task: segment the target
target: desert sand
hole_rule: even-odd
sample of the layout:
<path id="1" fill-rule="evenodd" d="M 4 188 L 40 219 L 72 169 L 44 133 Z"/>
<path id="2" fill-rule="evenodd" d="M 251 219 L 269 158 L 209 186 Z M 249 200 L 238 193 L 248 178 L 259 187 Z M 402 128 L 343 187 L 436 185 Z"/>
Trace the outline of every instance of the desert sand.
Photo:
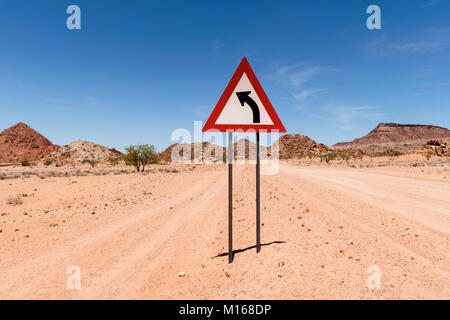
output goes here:
<path id="1" fill-rule="evenodd" d="M 81 175 L 52 174 L 48 176 L 29 175 L 13 179 L 0 180 L 0 299 L 429 299 L 450 299 L 450 165 L 448 161 L 419 166 L 405 165 L 373 166 L 357 164 L 327 164 L 290 161 L 282 162 L 278 174 L 261 176 L 262 251 L 256 255 L 255 244 L 255 165 L 235 165 L 234 177 L 234 249 L 238 250 L 232 264 L 227 264 L 227 167 L 223 165 L 152 166 L 147 173 L 134 173 L 130 170 Z M 81 290 L 67 289 L 67 266 L 78 265 L 81 271 Z M 381 277 L 380 289 L 367 289 L 368 267 L 378 265 Z M 11 204 L 9 197 L 18 195 L 23 203 Z M 2 172 L 15 168 L 0 168 Z"/>

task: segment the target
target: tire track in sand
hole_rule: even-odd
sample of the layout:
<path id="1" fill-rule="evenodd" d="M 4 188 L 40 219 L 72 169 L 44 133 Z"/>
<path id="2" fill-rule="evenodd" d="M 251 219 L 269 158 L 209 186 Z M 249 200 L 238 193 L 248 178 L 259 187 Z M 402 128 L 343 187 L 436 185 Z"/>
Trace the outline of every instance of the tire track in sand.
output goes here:
<path id="1" fill-rule="evenodd" d="M 79 265 L 81 269 L 82 285 L 88 288 L 92 285 L 91 292 L 100 292 L 104 289 L 92 289 L 109 286 L 110 282 L 108 277 L 115 273 L 114 269 L 122 270 L 121 263 L 129 264 L 127 260 L 131 261 L 140 255 L 134 250 L 141 243 L 151 243 L 150 239 L 156 235 L 157 241 L 161 241 L 166 237 L 157 237 L 162 232 L 174 232 L 185 221 L 175 212 L 170 214 L 170 207 L 178 207 L 189 206 L 192 198 L 211 189 L 212 185 L 217 188 L 217 181 L 224 181 L 219 178 L 224 172 L 211 172 L 201 176 L 200 180 L 190 189 L 173 198 L 165 204 L 124 217 L 98 230 L 93 230 L 70 241 L 48 249 L 47 253 L 37 256 L 29 257 L 10 269 L 3 271 L 0 298 L 68 298 L 72 297 L 79 298 L 84 295 L 85 290 L 71 291 L 67 290 L 66 283 L 67 278 L 66 269 L 68 265 Z M 174 227 L 166 227 L 174 223 Z M 203 200 L 194 200 L 195 203 Z M 154 247 L 158 247 L 156 241 Z"/>

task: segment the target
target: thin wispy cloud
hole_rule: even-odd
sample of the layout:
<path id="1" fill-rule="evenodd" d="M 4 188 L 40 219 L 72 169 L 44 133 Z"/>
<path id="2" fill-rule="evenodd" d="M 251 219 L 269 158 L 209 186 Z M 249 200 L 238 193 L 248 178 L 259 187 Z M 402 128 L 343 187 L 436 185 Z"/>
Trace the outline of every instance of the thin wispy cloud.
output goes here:
<path id="1" fill-rule="evenodd" d="M 432 0 L 427 2 L 421 7 L 424 8 L 425 8 L 433 6 L 439 3 L 441 1 L 439 0 Z"/>
<path id="2" fill-rule="evenodd" d="M 409 54 L 425 54 L 434 53 L 445 49 L 450 46 L 450 26 L 446 26 L 444 27 L 434 27 L 425 29 L 415 34 L 411 37 L 403 39 L 395 39 L 384 36 L 367 43 L 365 48 L 368 55 L 375 56 L 389 56 Z"/>
<path id="3" fill-rule="evenodd" d="M 377 118 L 381 117 L 385 115 L 385 113 L 379 112 L 376 107 L 366 105 L 346 106 L 336 106 L 332 105 L 327 107 L 331 120 L 335 123 L 337 127 L 344 130 L 348 130 L 353 129 L 353 125 L 358 119 L 369 118 Z"/>
<path id="4" fill-rule="evenodd" d="M 344 130 L 351 130 L 355 128 L 357 122 L 369 118 L 378 118 L 382 117 L 386 115 L 386 113 L 380 112 L 379 108 L 368 105 L 342 105 L 328 104 L 317 112 L 306 111 L 305 113 L 309 116 L 316 119 L 329 123 L 333 126 L 339 129 Z"/>
<path id="5" fill-rule="evenodd" d="M 344 107 L 335 107 L 331 108 L 332 112 L 334 115 L 333 120 L 341 124 L 348 124 L 352 122 L 356 118 L 367 117 L 374 116 L 370 113 L 375 109 L 370 106 L 346 106 Z"/>
<path id="6" fill-rule="evenodd" d="M 290 72 L 295 70 L 301 67 L 306 65 L 306 63 L 293 63 L 295 64 L 281 66 L 276 69 L 276 75 L 279 77 L 284 77 L 290 73 Z"/>
<path id="7" fill-rule="evenodd" d="M 279 66 L 271 78 L 279 85 L 285 87 L 290 93 L 293 98 L 298 101 L 304 100 L 313 95 L 327 90 L 323 88 L 306 87 L 309 82 L 324 74 L 338 70 L 334 68 L 322 66 L 315 66 L 305 63 L 294 63 L 294 64 Z"/>
<path id="8" fill-rule="evenodd" d="M 297 63 L 278 67 L 275 73 L 275 79 L 285 87 L 295 101 L 295 108 L 303 114 L 311 118 L 319 120 L 324 123 L 326 123 L 335 128 L 346 131 L 355 129 L 362 120 L 370 118 L 379 118 L 387 114 L 381 112 L 378 108 L 364 102 L 360 104 L 350 104 L 335 102 L 330 102 L 308 99 L 311 97 L 327 91 L 327 88 L 317 87 L 311 85 L 332 72 L 340 71 L 339 69 L 326 66 L 315 66 L 304 63 Z M 325 95 L 321 100 L 328 98 Z"/>
<path id="9" fill-rule="evenodd" d="M 191 109 L 189 111 L 196 116 L 200 117 L 201 118 L 206 118 L 209 116 L 208 111 L 209 109 L 210 111 L 211 107 L 202 106 L 198 106 L 198 107 L 189 108 Z"/>
<path id="10" fill-rule="evenodd" d="M 304 85 L 305 83 L 322 74 L 329 72 L 336 70 L 335 69 L 327 67 L 317 66 L 312 66 L 314 67 L 310 67 L 294 70 L 289 74 L 289 79 L 291 83 L 291 84 L 294 88 L 298 89 Z"/>
<path id="11" fill-rule="evenodd" d="M 326 91 L 326 89 L 316 88 L 311 88 L 309 89 L 305 89 L 296 94 L 294 94 L 294 98 L 299 101 L 303 100 L 312 95 L 318 93 L 325 91 Z"/>
<path id="12" fill-rule="evenodd" d="M 216 52 L 220 52 L 224 50 L 224 48 L 228 45 L 229 41 L 225 40 L 214 39 L 211 43 L 211 47 L 212 51 Z"/>

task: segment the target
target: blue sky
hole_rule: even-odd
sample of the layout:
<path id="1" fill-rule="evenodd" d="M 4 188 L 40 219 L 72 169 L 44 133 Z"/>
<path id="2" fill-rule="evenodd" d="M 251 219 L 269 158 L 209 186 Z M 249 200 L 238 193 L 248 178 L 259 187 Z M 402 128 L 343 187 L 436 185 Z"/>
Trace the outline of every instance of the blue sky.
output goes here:
<path id="1" fill-rule="evenodd" d="M 0 0 L 0 131 L 20 121 L 25 122 L 57 144 L 63 145 L 80 138 L 120 149 L 133 143 L 151 143 L 161 150 L 171 144 L 170 137 L 173 129 L 184 128 L 193 131 L 193 120 L 206 121 L 241 59 L 246 56 L 289 133 L 300 133 L 329 145 L 364 135 L 381 122 L 420 123 L 450 127 L 450 0 L 399 0 L 393 1 L 335 0 L 285 1 L 246 0 L 236 1 L 130 1 L 70 0 L 10 1 Z M 66 25 L 66 8 L 73 3 L 81 7 L 82 30 L 67 30 Z M 366 9 L 371 3 L 381 7 L 381 30 L 368 30 L 366 26 Z"/>

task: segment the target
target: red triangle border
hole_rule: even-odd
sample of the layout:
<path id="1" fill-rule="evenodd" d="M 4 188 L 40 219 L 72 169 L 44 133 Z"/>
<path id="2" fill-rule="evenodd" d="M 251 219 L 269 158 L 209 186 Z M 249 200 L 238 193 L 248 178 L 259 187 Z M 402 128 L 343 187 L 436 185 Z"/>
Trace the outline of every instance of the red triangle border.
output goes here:
<path id="1" fill-rule="evenodd" d="M 286 132 L 285 128 L 272 105 L 264 91 L 250 65 L 245 57 L 244 57 L 236 70 L 222 95 L 204 126 L 202 130 L 203 132 L 207 131 L 216 132 L 230 132 L 238 130 L 261 132 L 261 131 L 266 132 L 274 131 L 281 132 Z M 253 124 L 249 125 L 235 124 L 215 124 L 218 118 L 236 87 L 244 73 L 245 73 L 272 121 L 274 123 L 270 125 L 264 124 Z"/>

